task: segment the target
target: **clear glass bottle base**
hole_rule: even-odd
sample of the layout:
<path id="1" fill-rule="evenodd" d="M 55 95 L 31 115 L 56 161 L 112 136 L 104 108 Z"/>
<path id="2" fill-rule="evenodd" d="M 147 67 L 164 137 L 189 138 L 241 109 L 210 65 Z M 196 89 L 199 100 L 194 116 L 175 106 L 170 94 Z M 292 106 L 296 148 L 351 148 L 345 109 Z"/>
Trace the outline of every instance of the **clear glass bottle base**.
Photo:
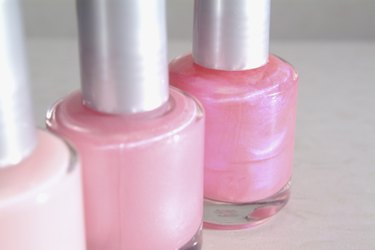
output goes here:
<path id="1" fill-rule="evenodd" d="M 265 199 L 248 203 L 231 203 L 223 202 L 207 199 L 204 202 L 204 228 L 211 229 L 232 230 L 248 228 L 264 223 L 268 219 L 279 211 L 285 206 L 289 199 L 290 193 L 290 180 L 279 192 Z"/>
<path id="2" fill-rule="evenodd" d="M 182 247 L 178 250 L 200 250 L 202 246 L 202 225 L 197 232 L 189 242 L 188 242 Z"/>

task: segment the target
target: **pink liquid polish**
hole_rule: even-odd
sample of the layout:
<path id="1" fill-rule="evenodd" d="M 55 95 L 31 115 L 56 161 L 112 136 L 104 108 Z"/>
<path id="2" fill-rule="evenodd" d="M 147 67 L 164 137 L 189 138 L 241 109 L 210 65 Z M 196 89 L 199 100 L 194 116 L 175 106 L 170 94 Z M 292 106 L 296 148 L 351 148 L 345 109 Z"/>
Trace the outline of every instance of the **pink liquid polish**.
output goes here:
<path id="1" fill-rule="evenodd" d="M 71 147 L 59 138 L 45 131 L 35 128 L 32 116 L 28 85 L 28 77 L 21 21 L 18 0 L 5 0 L 0 2 L 0 250 L 85 250 L 84 220 L 81 186 L 81 175 L 76 153 Z"/>
<path id="2" fill-rule="evenodd" d="M 57 103 L 47 115 L 47 125 L 49 129 L 66 138 L 76 146 L 82 158 L 87 239 L 88 250 L 169 249 L 201 249 L 201 228 L 203 213 L 203 176 L 204 120 L 202 108 L 193 98 L 176 89 L 168 87 L 168 65 L 166 52 L 165 3 L 161 0 L 88 1 L 77 0 L 78 12 L 82 81 L 82 90 L 73 93 Z"/>
<path id="3" fill-rule="evenodd" d="M 231 1 L 209 0 L 195 0 L 193 54 L 174 59 L 170 64 L 170 80 L 173 85 L 195 96 L 202 104 L 206 111 L 205 174 L 204 194 L 205 198 L 204 220 L 206 228 L 221 229 L 237 229 L 249 227 L 259 224 L 280 210 L 288 202 L 292 169 L 298 76 L 293 67 L 283 60 L 268 53 L 269 20 L 270 4 L 269 0 L 235 0 Z"/>

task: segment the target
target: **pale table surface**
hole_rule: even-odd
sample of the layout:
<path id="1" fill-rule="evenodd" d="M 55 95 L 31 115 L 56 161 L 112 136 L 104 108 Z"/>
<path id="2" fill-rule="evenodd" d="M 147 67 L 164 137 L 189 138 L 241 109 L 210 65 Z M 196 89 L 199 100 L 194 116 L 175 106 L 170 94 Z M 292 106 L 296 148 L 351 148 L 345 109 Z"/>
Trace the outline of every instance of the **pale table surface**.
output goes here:
<path id="1" fill-rule="evenodd" d="M 291 250 L 296 249 L 317 250 L 375 250 L 375 244 L 375 69 L 375 43 L 355 42 L 303 42 L 273 41 L 271 47 L 273 52 L 290 61 L 299 71 L 300 79 L 295 160 L 291 201 L 280 213 L 266 223 L 254 229 L 238 231 L 224 231 L 204 230 L 204 250 L 246 250 L 250 249 L 269 250 Z M 72 39 L 35 39 L 29 39 L 28 47 L 31 66 L 32 88 L 35 107 L 35 115 L 39 126 L 43 126 L 43 119 L 46 109 L 57 99 L 79 87 L 79 75 L 78 58 L 76 41 Z M 188 42 L 174 42 L 170 44 L 170 58 L 186 53 L 191 49 Z"/>

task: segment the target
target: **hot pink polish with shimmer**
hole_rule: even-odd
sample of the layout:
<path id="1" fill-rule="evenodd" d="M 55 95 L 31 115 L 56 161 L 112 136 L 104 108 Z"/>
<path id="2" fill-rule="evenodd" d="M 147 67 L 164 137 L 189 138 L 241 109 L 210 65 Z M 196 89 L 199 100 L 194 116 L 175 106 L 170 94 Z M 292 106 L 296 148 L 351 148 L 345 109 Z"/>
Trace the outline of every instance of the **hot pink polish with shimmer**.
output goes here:
<path id="1" fill-rule="evenodd" d="M 160 0 L 153 1 L 145 0 L 107 1 L 102 7 L 103 1 L 91 1 L 77 0 L 78 10 L 82 80 L 82 91 L 75 92 L 58 102 L 47 115 L 47 125 L 49 129 L 64 137 L 75 145 L 82 157 L 87 239 L 87 250 L 169 249 L 196 250 L 201 249 L 201 228 L 203 213 L 203 175 L 204 119 L 202 107 L 190 96 L 174 88 L 168 88 L 164 1 Z"/>
<path id="2" fill-rule="evenodd" d="M 195 96 L 204 106 L 206 114 L 205 171 L 205 182 L 204 186 L 205 204 L 204 222 L 206 227 L 217 229 L 237 229 L 249 227 L 259 224 L 280 210 L 288 201 L 292 170 L 298 76 L 292 66 L 278 57 L 268 54 L 269 1 L 237 0 L 225 2 L 217 0 L 195 0 L 194 36 L 193 54 L 177 58 L 170 63 L 170 80 L 173 85 Z"/>
<path id="3" fill-rule="evenodd" d="M 81 174 L 78 159 L 74 150 L 61 139 L 45 131 L 36 129 L 34 124 L 29 93 L 28 76 L 23 39 L 19 2 L 15 0 L 5 0 L 0 3 L 0 116 L 0 250 L 85 250 L 83 205 L 81 188 Z"/>

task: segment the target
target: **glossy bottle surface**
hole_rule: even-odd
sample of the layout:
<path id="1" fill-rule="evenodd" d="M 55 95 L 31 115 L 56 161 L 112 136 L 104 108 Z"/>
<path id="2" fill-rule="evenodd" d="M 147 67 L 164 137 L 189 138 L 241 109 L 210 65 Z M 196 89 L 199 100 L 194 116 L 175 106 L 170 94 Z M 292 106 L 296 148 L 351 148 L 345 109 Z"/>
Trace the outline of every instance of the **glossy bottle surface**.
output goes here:
<path id="1" fill-rule="evenodd" d="M 74 93 L 55 105 L 48 115 L 47 126 L 51 129 L 69 140 L 77 147 L 83 162 L 83 173 L 86 214 L 86 225 L 88 250 L 96 250 L 109 249 L 114 250 L 137 249 L 197 249 L 198 242 L 192 242 L 190 247 L 184 248 L 196 234 L 199 234 L 202 221 L 203 207 L 203 141 L 204 125 L 203 112 L 194 100 L 181 92 L 171 89 L 170 100 L 160 110 L 136 115 L 106 115 L 91 110 L 81 104 L 81 96 L 79 92 Z"/>
<path id="2" fill-rule="evenodd" d="M 170 65 L 170 78 L 171 84 L 193 95 L 201 102 L 205 109 L 206 116 L 205 169 L 205 199 L 232 204 L 251 204 L 271 197 L 286 188 L 291 177 L 293 156 L 297 87 L 298 76 L 290 65 L 277 57 L 271 55 L 267 64 L 257 69 L 238 71 L 224 71 L 205 68 L 194 63 L 192 57 L 189 55 L 173 60 Z M 263 219 L 271 215 L 264 214 L 255 220 Z M 237 224 L 228 222 L 228 228 Z M 230 215 L 222 213 L 218 216 L 225 217 Z M 252 219 L 244 218 L 251 224 Z"/>
<path id="3" fill-rule="evenodd" d="M 43 131 L 38 131 L 38 144 L 32 154 L 18 164 L 7 168 L 0 169 L 0 249 L 9 250 L 68 250 L 86 250 L 85 244 L 80 170 L 75 152 L 65 143 L 55 136 Z"/>

